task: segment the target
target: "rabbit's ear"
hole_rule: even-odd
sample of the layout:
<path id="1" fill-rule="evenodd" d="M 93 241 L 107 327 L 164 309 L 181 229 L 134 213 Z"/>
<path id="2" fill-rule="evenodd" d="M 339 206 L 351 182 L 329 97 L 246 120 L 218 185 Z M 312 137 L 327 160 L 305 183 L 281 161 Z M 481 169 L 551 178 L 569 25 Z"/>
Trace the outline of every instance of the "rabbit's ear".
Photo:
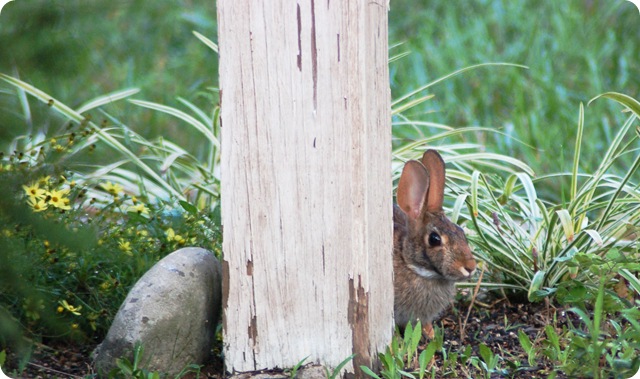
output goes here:
<path id="1" fill-rule="evenodd" d="M 397 195 L 397 202 L 399 206 L 410 219 L 416 220 L 420 214 L 428 191 L 430 179 L 429 174 L 423 165 L 416 160 L 407 161 L 404 167 L 398 184 Z"/>
<path id="2" fill-rule="evenodd" d="M 427 170 L 430 178 L 430 184 L 428 190 L 426 201 L 426 210 L 429 212 L 437 212 L 442 211 L 443 207 L 445 180 L 445 164 L 442 158 L 438 152 L 434 150 L 427 150 L 422 157 L 422 163 Z"/>

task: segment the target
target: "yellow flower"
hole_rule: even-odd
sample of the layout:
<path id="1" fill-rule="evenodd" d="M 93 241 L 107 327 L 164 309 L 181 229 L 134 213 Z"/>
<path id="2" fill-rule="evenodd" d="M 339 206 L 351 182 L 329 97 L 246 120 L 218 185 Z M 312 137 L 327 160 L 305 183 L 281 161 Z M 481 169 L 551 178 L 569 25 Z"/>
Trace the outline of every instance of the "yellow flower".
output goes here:
<path id="1" fill-rule="evenodd" d="M 73 323 L 71 326 L 72 329 L 78 329 L 79 325 L 77 323 Z"/>
<path id="2" fill-rule="evenodd" d="M 108 182 L 100 185 L 104 190 L 115 196 L 122 192 L 123 188 L 122 186 L 118 184 L 113 184 L 112 182 Z"/>
<path id="3" fill-rule="evenodd" d="M 109 281 L 104 281 L 104 282 L 99 285 L 101 286 L 99 286 L 101 290 L 105 291 L 111 288 L 111 282 Z"/>
<path id="4" fill-rule="evenodd" d="M 39 179 L 38 184 L 41 186 L 46 186 L 49 182 L 51 178 L 50 176 L 46 176 Z"/>
<path id="5" fill-rule="evenodd" d="M 55 207 L 64 210 L 68 210 L 72 208 L 69 205 L 69 199 L 64 196 L 69 193 L 69 189 L 63 189 L 61 190 L 57 190 L 49 191 L 48 194 L 49 200 L 49 204 Z"/>
<path id="6" fill-rule="evenodd" d="M 81 315 L 80 311 L 82 308 L 82 306 L 75 307 L 69 304 L 68 303 L 66 300 L 61 300 L 63 301 L 59 301 L 59 304 L 65 309 L 73 314 L 78 316 Z"/>
<path id="7" fill-rule="evenodd" d="M 118 245 L 119 249 L 126 253 L 126 254 L 131 255 L 132 248 L 131 247 L 130 241 L 125 241 L 125 240 L 121 238 L 119 241 Z"/>
<path id="8" fill-rule="evenodd" d="M 24 185 L 22 186 L 26 194 L 29 198 L 30 200 L 34 200 L 43 199 L 46 197 L 46 193 L 45 189 L 40 188 L 40 183 L 36 182 L 28 186 Z"/>
<path id="9" fill-rule="evenodd" d="M 168 241 L 170 242 L 174 241 L 179 244 L 183 244 L 187 241 L 180 235 L 176 234 L 174 230 L 170 227 L 165 233 Z"/>
<path id="10" fill-rule="evenodd" d="M 142 203 L 138 203 L 138 204 L 133 206 L 129 208 L 129 211 L 133 212 L 137 212 L 139 214 L 145 214 L 145 215 L 149 213 L 149 209 L 143 204 Z"/>
<path id="11" fill-rule="evenodd" d="M 45 210 L 48 208 L 48 204 L 42 199 L 32 198 L 28 198 L 28 203 L 32 208 L 35 212 L 40 212 Z"/>

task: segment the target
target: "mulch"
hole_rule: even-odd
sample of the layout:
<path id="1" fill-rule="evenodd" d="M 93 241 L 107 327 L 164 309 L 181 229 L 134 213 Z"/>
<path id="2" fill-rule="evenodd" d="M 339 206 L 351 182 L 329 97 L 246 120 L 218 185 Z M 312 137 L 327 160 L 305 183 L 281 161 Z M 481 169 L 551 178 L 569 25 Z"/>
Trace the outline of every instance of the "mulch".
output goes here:
<path id="1" fill-rule="evenodd" d="M 509 377 L 536 378 L 547 377 L 554 369 L 549 362 L 536 362 L 536 367 L 528 367 L 527 356 L 523 350 L 518 339 L 518 329 L 522 329 L 532 341 L 544 337 L 544 327 L 549 324 L 559 329 L 571 322 L 575 325 L 577 321 L 564 311 L 545 304 L 513 304 L 504 299 L 489 305 L 474 305 L 468 315 L 468 305 L 458 303 L 451 309 L 435 324 L 444 331 L 444 347 L 451 352 L 460 352 L 468 346 L 472 347 L 474 355 L 478 356 L 481 343 L 488 346 L 494 353 L 520 363 L 520 369 L 509 373 Z M 92 368 L 90 355 L 95 345 L 50 344 L 50 345 L 36 345 L 30 359 L 22 373 L 22 378 L 82 378 L 95 373 Z M 199 378 L 224 378 L 222 359 L 218 358 L 201 368 Z M 438 353 L 433 363 L 437 368 L 442 367 L 443 357 Z M 196 374 L 188 374 L 183 378 L 188 379 L 196 378 Z M 504 376 L 498 373 L 491 376 L 499 379 Z M 555 378 L 564 378 L 561 372 Z"/>
<path id="2" fill-rule="evenodd" d="M 512 304 L 506 298 L 487 306 L 477 306 L 473 307 L 467 319 L 468 307 L 459 304 L 439 321 L 439 326 L 444 329 L 444 347 L 452 352 L 458 352 L 470 345 L 474 355 L 479 357 L 479 346 L 483 344 L 491 349 L 493 353 L 507 359 L 513 363 L 518 363 L 519 368 L 510 370 L 507 374 L 493 373 L 492 378 L 546 378 L 555 371 L 556 378 L 561 379 L 567 377 L 547 360 L 537 360 L 535 366 L 529 366 L 527 355 L 520 343 L 518 336 L 519 329 L 527 334 L 531 341 L 539 341 L 545 338 L 544 328 L 550 324 L 558 334 L 570 324 L 578 326 L 580 321 L 575 315 L 564 310 L 545 303 L 522 303 Z M 442 362 L 442 356 L 436 358 L 436 365 Z M 501 362 L 500 367 L 508 366 L 505 362 Z"/>

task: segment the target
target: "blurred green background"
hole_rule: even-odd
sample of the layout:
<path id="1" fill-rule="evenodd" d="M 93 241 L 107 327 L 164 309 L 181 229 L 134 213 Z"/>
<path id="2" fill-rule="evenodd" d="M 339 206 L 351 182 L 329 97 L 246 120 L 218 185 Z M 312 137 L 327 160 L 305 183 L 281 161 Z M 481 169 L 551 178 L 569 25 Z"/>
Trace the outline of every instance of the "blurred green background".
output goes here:
<path id="1" fill-rule="evenodd" d="M 603 92 L 616 90 L 638 99 L 640 87 L 640 16 L 636 7 L 626 0 L 508 1 L 419 1 L 393 0 L 389 15 L 391 56 L 407 52 L 407 56 L 392 63 L 390 77 L 393 96 L 397 97 L 460 68 L 484 62 L 506 62 L 522 64 L 531 68 L 491 67 L 480 68 L 450 79 L 431 88 L 436 97 L 404 113 L 412 119 L 438 122 L 456 127 L 475 125 L 492 127 L 504 134 L 478 134 L 478 139 L 488 150 L 513 156 L 527 162 L 538 174 L 566 171 L 570 168 L 579 104 Z M 204 109 L 211 109 L 217 98 L 209 89 L 217 86 L 217 56 L 191 34 L 195 30 L 217 42 L 215 1 L 173 0 L 138 1 L 57 0 L 17 0 L 6 5 L 0 17 L 0 72 L 16 76 L 51 94 L 69 106 L 77 106 L 94 97 L 127 87 L 138 87 L 142 90 L 136 98 L 179 107 L 176 97 L 183 97 Z M 581 162 L 585 169 L 595 167 L 615 132 L 614 128 L 626 118 L 617 104 L 599 100 L 587 109 L 584 156 Z M 144 136 L 169 135 L 178 143 L 188 147 L 200 138 L 170 118 L 123 102 L 105 107 L 108 112 Z M 0 83 L 0 148 L 6 151 L 11 140 L 28 128 L 14 90 Z M 45 105 L 33 105 L 33 128 L 44 127 L 52 121 Z M 402 134 L 403 139 L 411 139 L 412 135 Z"/>
<path id="2" fill-rule="evenodd" d="M 217 57 L 191 33 L 195 30 L 216 41 L 215 1 L 167 1 L 17 0 L 6 5 L 0 17 L 0 72 L 16 76 L 55 97 L 63 103 L 74 108 L 97 96 L 125 88 L 138 87 L 142 91 L 135 97 L 174 106 L 178 104 L 176 98 L 181 95 L 204 109 L 211 109 L 212 100 L 206 89 L 217 84 Z M 196 140 L 196 136 L 181 135 L 184 129 L 172 124 L 168 118 L 124 102 L 105 107 L 109 113 L 142 135 L 176 134 L 185 145 Z M 0 141 L 7 142 L 17 135 L 24 133 L 25 124 L 14 91 L 0 93 Z M 47 123 L 49 110 L 33 101 L 32 107 L 43 112 L 32 117 L 36 123 Z M 1 84 L 0 91 L 10 89 L 5 84 Z"/>

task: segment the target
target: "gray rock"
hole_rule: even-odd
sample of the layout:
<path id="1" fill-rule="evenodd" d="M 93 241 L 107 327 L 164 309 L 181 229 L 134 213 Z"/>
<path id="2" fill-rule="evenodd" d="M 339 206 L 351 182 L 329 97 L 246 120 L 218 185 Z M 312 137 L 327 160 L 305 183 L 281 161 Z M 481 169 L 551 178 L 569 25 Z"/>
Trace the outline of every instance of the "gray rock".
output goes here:
<path id="1" fill-rule="evenodd" d="M 183 248 L 172 253 L 155 264 L 132 288 L 118 311 L 105 339 L 94 351 L 94 362 L 96 370 L 103 375 L 116 367 L 116 358 L 126 357 L 132 362 L 132 353 L 135 343 L 139 341 L 144 349 L 140 366 L 150 370 L 164 372 L 174 375 L 190 364 L 203 364 L 209 357 L 221 308 L 221 300 L 222 272 L 220 263 L 212 253 L 200 248 Z"/>

